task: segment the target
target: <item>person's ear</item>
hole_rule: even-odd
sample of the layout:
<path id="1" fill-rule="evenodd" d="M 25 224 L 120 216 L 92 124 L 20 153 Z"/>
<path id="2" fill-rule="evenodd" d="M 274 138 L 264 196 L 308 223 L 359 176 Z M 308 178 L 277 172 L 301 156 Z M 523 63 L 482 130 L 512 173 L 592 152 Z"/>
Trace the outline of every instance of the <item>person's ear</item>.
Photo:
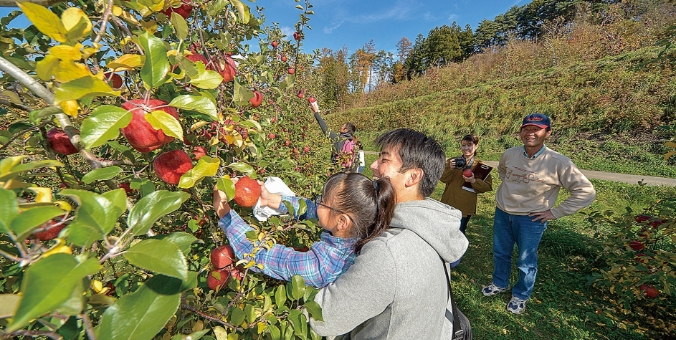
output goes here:
<path id="1" fill-rule="evenodd" d="M 337 220 L 336 230 L 339 231 L 343 231 L 347 230 L 350 225 L 350 219 L 348 216 L 348 215 L 343 213 L 343 214 L 340 215 L 338 221 Z"/>
<path id="2" fill-rule="evenodd" d="M 408 187 L 414 186 L 421 182 L 424 174 L 423 170 L 419 168 L 414 168 L 416 169 L 409 169 L 406 174 L 406 181 L 405 185 Z"/>

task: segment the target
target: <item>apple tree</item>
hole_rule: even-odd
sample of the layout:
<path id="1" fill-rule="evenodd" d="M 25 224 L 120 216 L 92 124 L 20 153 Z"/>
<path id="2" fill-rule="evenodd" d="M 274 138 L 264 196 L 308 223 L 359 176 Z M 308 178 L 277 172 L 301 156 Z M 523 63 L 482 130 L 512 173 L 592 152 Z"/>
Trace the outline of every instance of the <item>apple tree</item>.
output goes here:
<path id="1" fill-rule="evenodd" d="M 262 180 L 267 176 L 279 176 L 300 195 L 309 196 L 318 193 L 327 175 L 334 171 L 329 161 L 326 137 L 322 136 L 297 91 L 313 86 L 307 75 L 315 57 L 299 52 L 313 5 L 297 0 L 300 13 L 295 34 L 287 38 L 277 25 L 265 26 L 264 8 L 254 8 L 240 0 L 105 0 L 88 2 L 58 2 L 48 7 L 29 2 L 18 3 L 19 10 L 0 20 L 1 115 L 0 120 L 0 263 L 2 270 L 0 302 L 1 336 L 34 336 L 103 339 L 183 338 L 248 339 L 318 339 L 307 323 L 309 315 L 321 320 L 321 310 L 312 300 L 316 291 L 297 276 L 290 282 L 277 281 L 252 272 L 258 264 L 247 259 L 211 260 L 212 254 L 227 254 L 227 243 L 210 203 L 214 185 L 234 197 L 233 177 L 245 176 Z M 299 221 L 284 215 L 259 223 L 248 206 L 232 205 L 257 230 L 248 236 L 262 249 L 276 242 L 302 248 L 316 241 L 319 229 L 315 221 Z M 32 24 L 23 30 L 6 26 L 22 13 Z"/>

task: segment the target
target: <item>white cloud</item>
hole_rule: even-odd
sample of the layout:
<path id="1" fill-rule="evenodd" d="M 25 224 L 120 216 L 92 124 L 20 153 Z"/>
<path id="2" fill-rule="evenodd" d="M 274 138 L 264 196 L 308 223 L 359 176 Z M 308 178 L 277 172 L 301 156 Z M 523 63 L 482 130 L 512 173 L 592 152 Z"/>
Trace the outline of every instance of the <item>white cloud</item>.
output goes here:
<path id="1" fill-rule="evenodd" d="M 291 27 L 287 26 L 282 26 L 284 27 L 280 27 L 280 29 L 282 32 L 282 34 L 288 37 L 291 37 L 295 31 L 295 29 Z"/>
<path id="2" fill-rule="evenodd" d="M 334 25 L 330 27 L 326 26 L 323 28 L 323 32 L 327 34 L 330 34 L 336 29 L 342 25 L 344 21 L 340 21 L 339 23 L 335 24 Z"/>
<path id="3" fill-rule="evenodd" d="M 452 14 L 450 14 L 448 18 L 449 21 L 456 21 L 459 17 L 459 15 L 454 13 Z"/>

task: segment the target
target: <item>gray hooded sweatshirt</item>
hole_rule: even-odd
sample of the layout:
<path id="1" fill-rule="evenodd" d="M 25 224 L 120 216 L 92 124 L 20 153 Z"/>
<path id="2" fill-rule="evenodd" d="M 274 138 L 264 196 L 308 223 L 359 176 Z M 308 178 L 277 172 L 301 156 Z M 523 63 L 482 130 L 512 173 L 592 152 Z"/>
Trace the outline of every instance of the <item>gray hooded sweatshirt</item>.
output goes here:
<path id="1" fill-rule="evenodd" d="M 467 239 L 459 230 L 461 215 L 460 211 L 438 201 L 429 198 L 422 200 L 398 203 L 390 228 L 377 238 L 367 243 L 355 260 L 354 264 L 332 284 L 320 290 L 314 299 L 322 307 L 323 321 L 311 320 L 311 327 L 321 336 L 334 336 L 350 333 L 350 339 L 386 339 L 390 340 L 429 339 L 448 339 L 451 333 L 452 321 L 445 273 L 441 262 L 454 262 L 463 255 L 469 245 Z"/>

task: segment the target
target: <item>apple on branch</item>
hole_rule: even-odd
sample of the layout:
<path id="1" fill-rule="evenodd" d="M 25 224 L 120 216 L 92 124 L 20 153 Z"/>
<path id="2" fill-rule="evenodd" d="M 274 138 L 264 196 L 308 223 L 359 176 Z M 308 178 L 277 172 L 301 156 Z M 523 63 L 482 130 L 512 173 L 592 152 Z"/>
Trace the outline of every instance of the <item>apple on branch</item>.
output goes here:
<path id="1" fill-rule="evenodd" d="M 153 167 L 156 174 L 161 180 L 169 184 L 178 185 L 181 176 L 193 168 L 192 161 L 188 154 L 182 150 L 174 150 L 158 155 L 153 162 Z"/>
<path id="2" fill-rule="evenodd" d="M 47 132 L 47 140 L 51 148 L 57 153 L 63 155 L 68 155 L 73 154 L 78 152 L 78 149 L 73 145 L 68 136 L 62 129 L 54 127 Z"/>
<path id="3" fill-rule="evenodd" d="M 241 206 L 249 208 L 254 206 L 258 200 L 260 196 L 261 192 L 260 184 L 255 180 L 247 176 L 242 176 L 235 184 L 235 191 L 234 202 Z"/>
<path id="4" fill-rule="evenodd" d="M 254 93 L 254 97 L 249 100 L 249 101 L 253 108 L 257 108 L 258 107 L 262 104 L 263 98 L 263 96 L 259 91 L 255 90 Z"/>
<path id="5" fill-rule="evenodd" d="M 142 153 L 147 153 L 160 147 L 174 140 L 174 137 L 168 136 L 161 130 L 156 129 L 145 119 L 145 114 L 157 110 L 163 111 L 173 116 L 178 120 L 179 116 L 175 108 L 168 106 L 167 102 L 156 99 L 149 99 L 145 101 L 142 99 L 135 99 L 122 104 L 122 108 L 129 110 L 132 114 L 132 120 L 126 127 L 121 129 L 122 133 L 133 148 Z"/>

